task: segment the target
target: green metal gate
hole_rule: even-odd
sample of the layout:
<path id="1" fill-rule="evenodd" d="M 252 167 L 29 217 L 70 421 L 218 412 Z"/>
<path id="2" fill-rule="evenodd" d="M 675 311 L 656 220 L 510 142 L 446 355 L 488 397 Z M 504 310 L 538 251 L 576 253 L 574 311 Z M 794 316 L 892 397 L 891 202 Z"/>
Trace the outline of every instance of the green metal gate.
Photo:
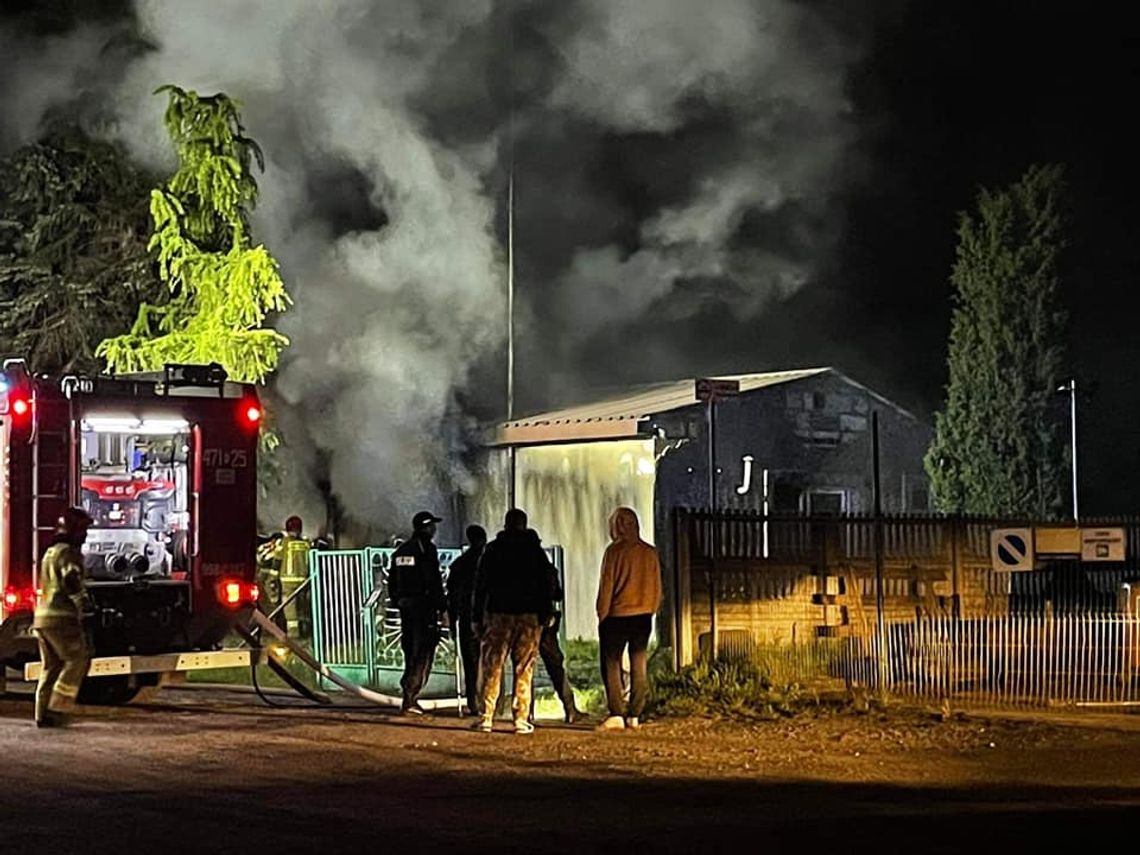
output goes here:
<path id="1" fill-rule="evenodd" d="M 309 555 L 309 573 L 312 587 L 313 649 L 317 660 L 356 684 L 393 696 L 401 695 L 399 683 L 404 664 L 400 641 L 400 622 L 398 608 L 388 599 L 388 577 L 394 549 L 379 546 L 353 550 L 312 550 Z M 425 699 L 455 698 L 457 694 L 456 645 L 450 631 L 441 627 L 441 642 L 437 648 L 433 668 L 423 692 Z M 452 561 L 462 553 L 456 548 L 439 548 L 439 559 L 445 578 Z M 546 548 L 564 586 L 562 547 L 554 546 Z"/>

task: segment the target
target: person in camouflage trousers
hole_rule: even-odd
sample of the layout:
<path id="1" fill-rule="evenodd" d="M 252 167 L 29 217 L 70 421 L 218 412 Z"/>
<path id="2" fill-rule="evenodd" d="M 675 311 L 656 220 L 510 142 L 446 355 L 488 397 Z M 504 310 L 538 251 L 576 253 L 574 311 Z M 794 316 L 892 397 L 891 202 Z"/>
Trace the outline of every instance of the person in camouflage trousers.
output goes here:
<path id="1" fill-rule="evenodd" d="M 486 732 L 492 730 L 494 710 L 500 694 L 502 673 L 508 652 L 514 667 L 514 693 L 512 706 L 517 733 L 530 733 L 534 729 L 529 720 L 533 682 L 533 673 L 538 656 L 542 628 L 534 614 L 490 614 L 483 626 L 480 667 L 482 698 L 483 714 L 474 729 Z"/>
<path id="2" fill-rule="evenodd" d="M 35 721 L 39 728 L 66 725 L 66 715 L 74 710 L 81 685 L 87 673 L 90 659 L 83 623 L 86 594 L 83 578 L 84 564 L 81 548 L 93 519 L 83 510 L 71 507 L 59 518 L 53 540 L 40 562 L 39 581 L 42 593 L 34 613 L 33 630 L 38 639 L 41 661 L 41 670 L 35 697 Z"/>
<path id="3" fill-rule="evenodd" d="M 494 712 L 500 691 L 502 669 L 509 651 L 514 667 L 514 689 L 513 708 L 515 732 L 521 734 L 533 733 L 535 727 L 529 720 L 533 675 L 543 627 L 553 614 L 553 607 L 548 558 L 536 533 L 527 528 L 527 515 L 519 509 L 513 509 L 506 514 L 504 528 L 485 549 L 477 570 L 472 620 L 481 639 L 480 679 L 481 683 L 481 716 L 473 728 L 487 733 L 493 729 Z"/>

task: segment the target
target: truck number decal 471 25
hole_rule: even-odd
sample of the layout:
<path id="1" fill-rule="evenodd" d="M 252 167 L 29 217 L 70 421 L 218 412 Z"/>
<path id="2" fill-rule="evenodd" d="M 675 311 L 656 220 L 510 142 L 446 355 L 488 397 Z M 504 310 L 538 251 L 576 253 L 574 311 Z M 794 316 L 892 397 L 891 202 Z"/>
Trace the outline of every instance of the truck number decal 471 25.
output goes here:
<path id="1" fill-rule="evenodd" d="M 203 450 L 203 465 L 207 467 L 226 467 L 236 469 L 248 468 L 248 453 L 246 449 L 232 449 L 208 448 Z"/>

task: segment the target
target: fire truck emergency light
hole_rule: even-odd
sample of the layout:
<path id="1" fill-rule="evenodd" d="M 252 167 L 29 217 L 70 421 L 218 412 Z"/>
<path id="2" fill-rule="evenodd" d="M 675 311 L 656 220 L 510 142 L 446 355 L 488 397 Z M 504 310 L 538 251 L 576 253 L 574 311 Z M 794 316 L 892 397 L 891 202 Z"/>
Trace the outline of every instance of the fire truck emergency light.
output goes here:
<path id="1" fill-rule="evenodd" d="M 161 435 L 183 433 L 189 430 L 189 425 L 185 420 L 177 419 L 140 419 L 128 417 L 92 417 L 83 420 L 82 425 L 83 432 L 106 433 L 126 433 L 156 435 Z"/>
<path id="2" fill-rule="evenodd" d="M 217 593 L 219 601 L 224 605 L 231 608 L 237 608 L 244 604 L 255 604 L 259 598 L 260 592 L 256 584 L 233 579 L 225 579 L 217 585 Z"/>
<path id="3" fill-rule="evenodd" d="M 261 410 L 257 405 L 249 404 L 244 408 L 243 413 L 245 420 L 251 425 L 255 425 L 261 420 L 262 414 Z"/>
<path id="4" fill-rule="evenodd" d="M 9 613 L 20 611 L 32 611 L 36 608 L 37 592 L 35 588 L 18 588 L 10 586 L 4 590 L 2 601 L 5 610 Z"/>

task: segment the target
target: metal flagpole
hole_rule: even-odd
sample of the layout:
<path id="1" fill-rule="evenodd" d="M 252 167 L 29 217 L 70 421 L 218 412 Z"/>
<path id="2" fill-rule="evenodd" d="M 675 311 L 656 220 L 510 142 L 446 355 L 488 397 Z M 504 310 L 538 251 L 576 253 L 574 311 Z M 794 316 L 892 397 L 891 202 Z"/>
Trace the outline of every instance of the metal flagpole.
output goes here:
<path id="1" fill-rule="evenodd" d="M 508 188 L 507 296 L 507 422 L 514 418 L 515 355 L 514 328 L 514 301 L 515 293 L 514 270 L 514 108 L 513 69 L 513 27 L 508 16 L 509 72 L 510 100 L 508 122 L 508 157 L 509 161 Z M 513 444 L 508 446 L 508 511 L 516 506 L 516 449 Z"/>
<path id="2" fill-rule="evenodd" d="M 508 307 L 507 392 L 507 420 L 511 421 L 514 416 L 514 274 L 513 247 L 513 195 L 513 164 L 512 162 L 508 188 L 508 296 L 507 303 Z M 508 446 L 508 510 L 516 506 L 516 449 L 513 444 Z"/>

